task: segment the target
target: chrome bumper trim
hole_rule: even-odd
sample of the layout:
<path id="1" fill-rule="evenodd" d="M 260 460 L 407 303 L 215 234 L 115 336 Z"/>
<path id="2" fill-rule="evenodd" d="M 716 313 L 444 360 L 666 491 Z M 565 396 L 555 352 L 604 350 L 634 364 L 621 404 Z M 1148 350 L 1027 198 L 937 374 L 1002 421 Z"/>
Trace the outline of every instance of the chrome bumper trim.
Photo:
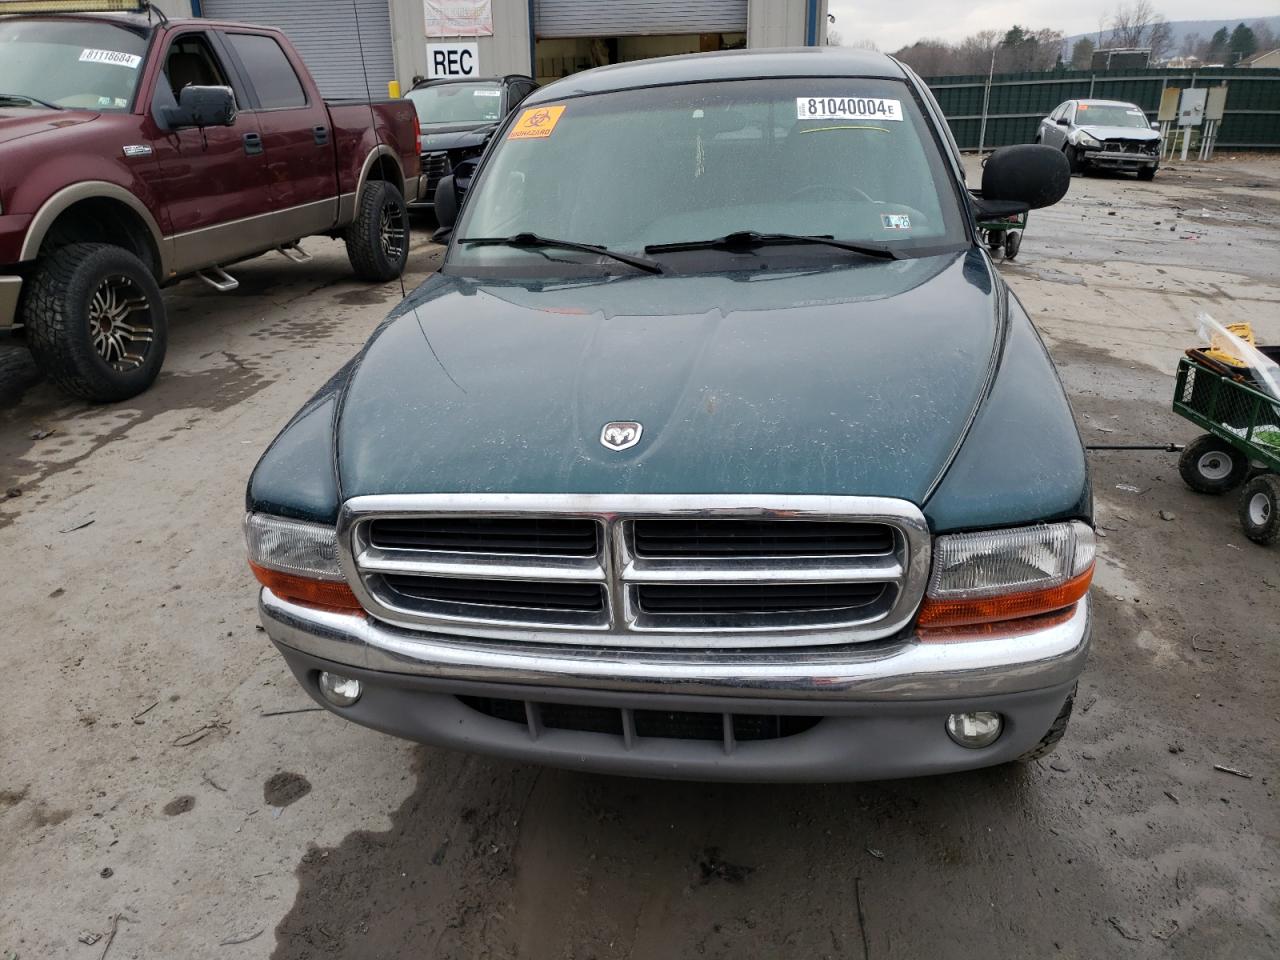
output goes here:
<path id="1" fill-rule="evenodd" d="M 0 328 L 17 324 L 17 307 L 24 278 L 13 276 L 0 276 Z"/>
<path id="2" fill-rule="evenodd" d="M 485 683 L 742 698 L 881 701 L 934 700 L 1031 691 L 1070 682 L 1082 672 L 1090 643 L 1091 615 L 1087 596 L 1067 620 L 1043 628 L 968 641 L 922 643 L 917 637 L 831 649 L 749 651 L 623 650 L 477 640 L 394 628 L 362 615 L 324 611 L 287 602 L 263 588 L 258 611 L 272 641 L 332 662 L 375 671 Z"/>

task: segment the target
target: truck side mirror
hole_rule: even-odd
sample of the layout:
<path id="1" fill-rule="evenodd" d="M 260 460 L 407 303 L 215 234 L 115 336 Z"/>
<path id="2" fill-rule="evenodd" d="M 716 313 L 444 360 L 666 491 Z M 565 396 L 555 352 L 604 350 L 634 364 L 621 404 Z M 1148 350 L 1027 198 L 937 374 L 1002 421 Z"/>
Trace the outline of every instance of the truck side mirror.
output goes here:
<path id="1" fill-rule="evenodd" d="M 181 90 L 177 107 L 166 108 L 164 119 L 170 129 L 193 127 L 232 126 L 237 118 L 237 108 L 234 94 L 231 88 L 223 86 L 202 86 L 188 85 Z"/>
<path id="2" fill-rule="evenodd" d="M 984 201 L 1004 201 L 1024 204 L 1032 210 L 1053 205 L 1065 196 L 1071 181 L 1070 165 L 1063 152 L 1048 146 L 1024 144 L 999 148 L 988 157 L 983 167 L 981 194 Z"/>
<path id="3" fill-rule="evenodd" d="M 441 178 L 437 185 L 434 198 L 436 220 L 442 229 L 452 228 L 456 222 L 459 208 L 459 198 L 454 175 L 450 174 Z"/>

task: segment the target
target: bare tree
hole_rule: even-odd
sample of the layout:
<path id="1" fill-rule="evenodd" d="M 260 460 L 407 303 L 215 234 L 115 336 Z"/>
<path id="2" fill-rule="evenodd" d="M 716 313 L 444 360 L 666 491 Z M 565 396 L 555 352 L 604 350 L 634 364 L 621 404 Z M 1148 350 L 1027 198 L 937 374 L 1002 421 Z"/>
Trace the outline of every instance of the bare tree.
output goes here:
<path id="1" fill-rule="evenodd" d="M 836 46 L 841 46 L 843 43 L 843 38 L 841 33 L 837 30 L 833 29 L 829 29 L 827 33 L 827 37 L 826 41 L 827 45 Z"/>
<path id="2" fill-rule="evenodd" d="M 1131 48 L 1151 47 L 1152 59 L 1158 59 L 1166 53 L 1171 44 L 1171 31 L 1165 19 L 1158 13 L 1150 0 L 1132 0 L 1117 7 L 1110 20 L 1111 32 L 1107 46 Z"/>

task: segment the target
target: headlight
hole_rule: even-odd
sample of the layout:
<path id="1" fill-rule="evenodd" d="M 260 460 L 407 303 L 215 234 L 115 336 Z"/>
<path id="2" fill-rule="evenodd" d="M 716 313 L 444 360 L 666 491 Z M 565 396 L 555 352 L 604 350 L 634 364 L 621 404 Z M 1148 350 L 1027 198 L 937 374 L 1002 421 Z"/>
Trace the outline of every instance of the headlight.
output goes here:
<path id="1" fill-rule="evenodd" d="M 1082 522 L 1074 521 L 1012 529 L 939 536 L 935 541 L 933 567 L 918 624 L 923 627 L 946 627 L 977 624 L 1036 615 L 1068 608 L 1087 593 L 1094 567 L 1095 541 L 1093 530 Z"/>
<path id="2" fill-rule="evenodd" d="M 1081 147 L 1088 149 L 1099 149 L 1103 146 L 1100 141 L 1084 132 L 1078 132 L 1076 139 L 1076 144 Z"/>
<path id="3" fill-rule="evenodd" d="M 260 514 L 248 514 L 244 524 L 250 567 L 258 580 L 280 598 L 309 605 L 347 610 L 360 609 L 360 604 L 348 586 L 339 564 L 336 533 L 334 527 Z"/>

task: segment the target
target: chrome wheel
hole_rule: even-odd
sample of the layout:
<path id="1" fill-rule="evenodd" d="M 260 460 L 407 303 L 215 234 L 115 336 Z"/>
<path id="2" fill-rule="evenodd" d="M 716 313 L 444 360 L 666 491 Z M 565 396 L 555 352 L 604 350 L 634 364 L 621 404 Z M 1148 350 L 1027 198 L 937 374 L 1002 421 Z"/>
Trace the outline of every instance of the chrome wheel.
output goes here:
<path id="1" fill-rule="evenodd" d="M 111 275 L 102 281 L 91 297 L 88 312 L 91 338 L 95 351 L 109 366 L 118 371 L 128 371 L 141 367 L 154 339 L 154 327 L 149 303 L 145 294 L 131 279 L 122 275 Z"/>
<path id="2" fill-rule="evenodd" d="M 406 231 L 403 211 L 396 205 L 385 205 L 381 211 L 379 223 L 379 241 L 383 253 L 391 262 L 398 262 L 403 254 Z"/>

